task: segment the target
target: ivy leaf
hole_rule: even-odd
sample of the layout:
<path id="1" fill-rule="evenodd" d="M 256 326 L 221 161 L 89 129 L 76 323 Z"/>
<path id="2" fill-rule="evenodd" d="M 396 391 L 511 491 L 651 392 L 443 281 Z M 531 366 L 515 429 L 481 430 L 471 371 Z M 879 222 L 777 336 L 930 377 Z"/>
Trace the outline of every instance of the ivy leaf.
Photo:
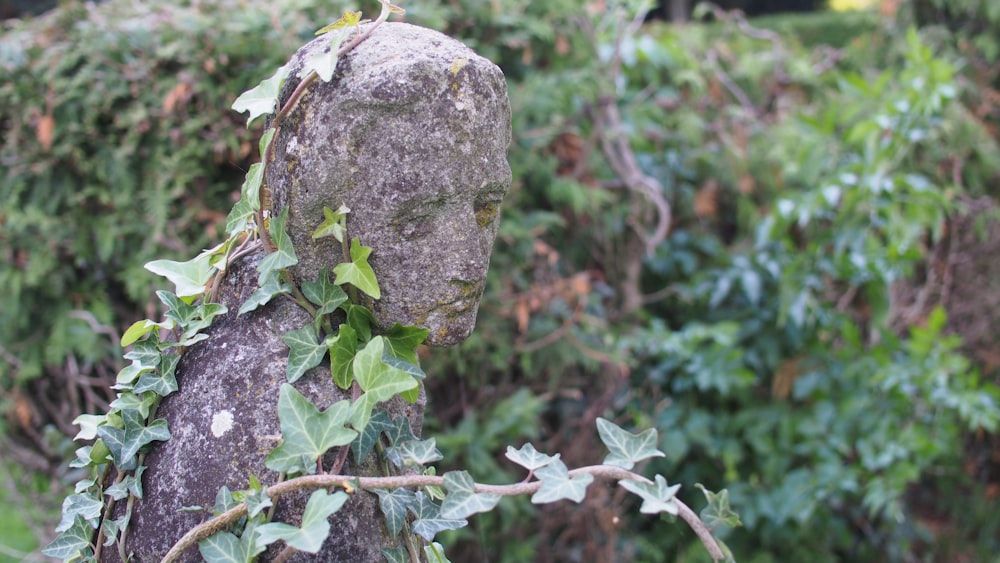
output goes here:
<path id="1" fill-rule="evenodd" d="M 136 469 L 132 475 L 127 475 L 120 481 L 106 488 L 103 493 L 116 500 L 120 500 L 131 494 L 137 498 L 141 499 L 143 495 L 142 482 L 141 484 L 142 475 L 147 468 L 144 464 Z"/>
<path id="2" fill-rule="evenodd" d="M 288 217 L 288 208 L 284 207 L 278 216 L 271 218 L 268 231 L 276 250 L 265 257 L 258 265 L 258 272 L 262 275 L 269 271 L 287 268 L 299 263 L 291 239 L 285 230 Z"/>
<path id="3" fill-rule="evenodd" d="M 290 71 L 289 65 L 286 64 L 278 69 L 272 76 L 264 80 L 256 86 L 240 95 L 233 103 L 232 109 L 240 113 L 249 112 L 247 124 L 248 128 L 255 119 L 274 112 L 276 107 L 279 94 L 282 86 Z"/>
<path id="4" fill-rule="evenodd" d="M 312 325 L 308 325 L 298 330 L 292 331 L 282 334 L 282 340 L 290 348 L 286 371 L 286 376 L 289 383 L 293 383 L 310 369 L 320 364 L 328 348 L 317 343 L 317 335 Z"/>
<path id="5" fill-rule="evenodd" d="M 264 164 L 259 162 L 251 165 L 241 188 L 241 192 L 252 209 L 255 210 L 260 209 L 260 199 L 259 195 L 264 175 Z"/>
<path id="6" fill-rule="evenodd" d="M 578 475 L 571 478 L 567 468 L 563 462 L 557 459 L 552 459 L 551 462 L 540 468 L 535 472 L 535 476 L 541 481 L 541 488 L 532 495 L 531 502 L 535 504 L 541 504 L 548 503 L 563 499 L 568 499 L 578 503 L 582 501 L 586 494 L 587 487 L 593 480 L 593 475 L 587 474 Z"/>
<path id="7" fill-rule="evenodd" d="M 412 376 L 405 372 L 387 365 L 382 359 L 385 347 L 385 337 L 378 336 L 371 340 L 356 354 L 353 367 L 354 378 L 365 393 L 375 403 L 388 400 L 398 393 L 417 387 L 419 383 Z"/>
<path id="8" fill-rule="evenodd" d="M 351 326 L 355 331 L 359 342 L 368 342 L 372 336 L 372 326 L 376 325 L 376 320 L 370 310 L 367 307 L 346 303 L 341 308 L 345 311 L 347 319 L 347 324 Z"/>
<path id="9" fill-rule="evenodd" d="M 341 389 L 349 389 L 353 381 L 353 365 L 358 343 L 356 331 L 349 324 L 341 324 L 337 336 L 328 337 L 324 343 L 329 348 L 331 372 L 334 381 Z"/>
<path id="10" fill-rule="evenodd" d="M 42 553 L 47 556 L 62 560 L 68 560 L 76 558 L 89 547 L 93 530 L 84 517 L 76 514 L 70 527 L 63 531 L 50 543 L 42 549 Z"/>
<path id="11" fill-rule="evenodd" d="M 227 486 L 222 486 L 217 493 L 215 503 L 211 511 L 214 516 L 218 516 L 224 513 L 240 504 L 234 497 L 230 490 Z"/>
<path id="12" fill-rule="evenodd" d="M 637 462 L 649 458 L 666 456 L 656 448 L 658 438 L 656 430 L 651 428 L 639 434 L 633 434 L 624 430 L 606 419 L 598 418 L 597 423 L 598 430 L 601 440 L 608 448 L 610 452 L 602 463 L 628 469 L 632 469 Z"/>
<path id="13" fill-rule="evenodd" d="M 352 28 L 346 27 L 332 28 L 330 25 L 322 29 L 330 29 L 324 34 L 330 41 L 329 46 L 326 50 L 315 54 L 305 61 L 300 76 L 304 76 L 311 71 L 315 71 L 324 82 L 328 82 L 332 79 L 338 59 L 337 53 L 339 49 L 340 44 L 353 32 Z"/>
<path id="14" fill-rule="evenodd" d="M 142 447 L 154 441 L 166 441 L 170 439 L 170 433 L 165 419 L 157 419 L 147 426 L 145 422 L 145 417 L 136 409 L 125 409 L 121 413 L 125 428 L 118 428 L 106 425 L 97 428 L 98 434 L 111 451 L 115 464 L 121 471 L 128 471 L 136 468 L 136 456 Z"/>
<path id="15" fill-rule="evenodd" d="M 199 550 L 203 558 L 207 561 L 216 562 L 251 563 L 257 555 L 264 551 L 265 547 L 258 547 L 255 540 L 257 535 L 258 520 L 250 520 L 244 528 L 241 537 L 237 538 L 233 533 L 221 531 L 199 542 Z"/>
<path id="16" fill-rule="evenodd" d="M 271 507 L 273 503 L 272 499 L 268 496 L 266 490 L 255 476 L 251 474 L 249 487 L 243 496 L 242 501 L 247 504 L 248 512 L 248 516 L 252 518 L 260 514 L 263 509 Z"/>
<path id="17" fill-rule="evenodd" d="M 178 353 L 170 355 L 162 355 L 160 363 L 160 373 L 150 372 L 145 372 L 140 376 L 133 389 L 133 393 L 140 394 L 150 390 L 163 397 L 164 397 L 176 391 L 178 387 L 175 375 L 176 369 L 181 357 Z"/>
<path id="18" fill-rule="evenodd" d="M 368 262 L 368 258 L 372 252 L 372 248 L 361 244 L 356 236 L 352 241 L 350 250 L 351 262 L 343 262 L 337 265 L 334 269 L 337 284 L 342 285 L 346 283 L 350 283 L 374 299 L 380 299 L 380 291 L 375 274 Z"/>
<path id="19" fill-rule="evenodd" d="M 552 456 L 538 452 L 531 443 L 526 443 L 519 449 L 515 450 L 512 446 L 508 446 L 505 455 L 508 459 L 532 472 L 553 462 L 559 460 L 560 454 Z"/>
<path id="20" fill-rule="evenodd" d="M 410 559 L 409 554 L 405 547 L 401 546 L 390 548 L 384 547 L 382 550 L 383 557 L 386 559 L 386 563 L 410 563 Z"/>
<path id="21" fill-rule="evenodd" d="M 143 267 L 148 271 L 166 278 L 175 285 L 175 292 L 178 297 L 189 297 L 201 295 L 205 292 L 205 288 L 212 276 L 217 270 L 210 265 L 212 255 L 207 251 L 186 262 L 178 262 L 167 260 L 157 260 L 146 263 Z"/>
<path id="22" fill-rule="evenodd" d="M 291 293 L 291 289 L 289 285 L 280 282 L 277 270 L 270 270 L 260 276 L 259 281 L 259 286 L 254 292 L 241 306 L 237 314 L 239 316 L 256 309 L 268 303 L 273 297 L 283 294 Z"/>
<path id="23" fill-rule="evenodd" d="M 402 462 L 402 466 L 410 466 L 417 465 L 422 466 L 443 459 L 443 455 L 436 447 L 436 440 L 433 438 L 423 440 L 407 440 L 400 445 L 394 448 L 400 457 Z"/>
<path id="24" fill-rule="evenodd" d="M 425 555 L 428 563 L 452 563 L 445 555 L 443 545 L 437 542 L 432 542 L 430 545 L 424 546 Z"/>
<path id="25" fill-rule="evenodd" d="M 440 513 L 444 518 L 453 519 L 463 519 L 473 514 L 492 510 L 500 500 L 501 496 L 496 494 L 475 493 L 475 483 L 467 471 L 452 471 L 444 474 L 444 485 L 448 490 L 448 494 L 442 502 Z"/>
<path id="26" fill-rule="evenodd" d="M 391 537 L 397 536 L 405 523 L 408 508 L 416 501 L 415 493 L 407 489 L 402 488 L 398 488 L 391 491 L 383 489 L 372 489 L 379 496 L 380 507 L 385 518 L 389 533 Z"/>
<path id="27" fill-rule="evenodd" d="M 394 426 L 385 410 L 379 410 L 372 415 L 368 423 L 351 445 L 355 460 L 363 460 L 367 458 L 382 433 Z"/>
<path id="28" fill-rule="evenodd" d="M 147 393 L 138 395 L 130 391 L 126 391 L 119 394 L 117 399 L 110 404 L 112 408 L 121 411 L 136 410 L 143 418 L 148 417 L 153 403 L 157 401 L 159 397 L 152 393 Z"/>
<path id="29" fill-rule="evenodd" d="M 333 236 L 337 241 L 343 243 L 345 231 L 345 217 L 351 210 L 344 205 L 341 205 L 336 212 L 324 206 L 324 221 L 312 234 L 312 239 L 317 239 L 329 236 Z"/>
<path id="30" fill-rule="evenodd" d="M 416 348 L 425 341 L 429 333 L 428 329 L 410 326 L 403 326 L 396 322 L 385 335 L 386 339 L 386 348 L 389 354 L 395 357 L 416 365 L 420 363 L 416 352 Z"/>
<path id="31" fill-rule="evenodd" d="M 411 428 L 409 419 L 403 415 L 393 420 L 392 427 L 386 430 L 385 432 L 391 446 L 397 446 L 407 441 L 416 439 Z"/>
<path id="32" fill-rule="evenodd" d="M 695 483 L 695 487 L 701 489 L 709 504 L 699 514 L 701 519 L 710 529 L 714 529 L 720 526 L 725 526 L 734 528 L 742 525 L 739 515 L 733 511 L 729 502 L 728 494 L 728 490 L 724 489 L 716 493 L 709 490 L 699 483 Z"/>
<path id="33" fill-rule="evenodd" d="M 354 27 L 360 24 L 362 12 L 358 11 L 345 11 L 341 17 L 336 21 L 331 23 L 316 31 L 315 35 L 319 36 L 334 30 L 350 27 Z"/>
<path id="34" fill-rule="evenodd" d="M 409 507 L 416 517 L 412 525 L 412 531 L 422 537 L 430 543 L 438 532 L 463 528 L 469 524 L 466 519 L 441 518 L 439 507 L 432 502 L 423 492 L 416 492 L 416 502 Z"/>
<path id="35" fill-rule="evenodd" d="M 352 368 L 354 379 L 365 393 L 355 401 L 352 423 L 356 429 L 361 430 L 367 425 L 371 412 L 376 404 L 390 399 L 397 394 L 410 390 L 418 386 L 418 381 L 405 372 L 390 366 L 382 361 L 385 346 L 383 337 L 379 336 L 369 341 L 355 356 Z"/>
<path id="36" fill-rule="evenodd" d="M 238 537 L 231 533 L 224 531 L 220 531 L 198 542 L 199 551 L 202 557 L 207 561 L 226 563 L 247 563 L 251 560 L 245 544 L 242 543 Z"/>
<path id="37" fill-rule="evenodd" d="M 337 512 L 350 497 L 340 490 L 332 494 L 327 494 L 325 490 L 320 489 L 313 492 L 308 501 L 302 517 L 302 524 L 300 528 L 282 523 L 268 523 L 257 527 L 257 546 L 262 547 L 270 544 L 278 540 L 284 540 L 287 545 L 304 552 L 311 553 L 317 553 L 329 534 L 330 525 L 327 519 L 331 515 Z"/>
<path id="38" fill-rule="evenodd" d="M 351 413 L 351 402 L 345 399 L 336 403 L 323 412 L 319 411 L 316 406 L 286 382 L 281 386 L 278 407 L 278 412 L 283 442 L 269 454 L 266 460 L 266 466 L 274 471 L 288 473 L 299 472 L 305 469 L 302 462 L 303 457 L 313 464 L 330 448 L 348 444 L 355 439 L 358 433 L 344 426 Z"/>
<path id="39" fill-rule="evenodd" d="M 74 436 L 73 440 L 83 440 L 85 441 L 94 439 L 97 435 L 97 427 L 107 421 L 107 415 L 97 415 L 83 414 L 76 417 L 71 423 L 80 426 L 80 431 Z"/>
<path id="40" fill-rule="evenodd" d="M 318 316 L 328 314 L 336 310 L 339 306 L 348 301 L 348 296 L 341 288 L 333 283 L 331 278 L 327 271 L 323 270 L 316 281 L 303 283 L 301 287 L 304 296 L 311 302 L 319 307 L 315 314 Z"/>
<path id="41" fill-rule="evenodd" d="M 63 532 L 72 529 L 75 524 L 76 518 L 82 518 L 87 522 L 93 522 L 95 526 L 103 511 L 104 506 L 102 500 L 96 496 L 95 490 L 91 490 L 84 493 L 73 494 L 68 496 L 63 500 L 62 507 L 62 517 L 60 522 L 54 530 L 58 532 Z"/>
<path id="42" fill-rule="evenodd" d="M 416 380 L 423 380 L 426 376 L 425 372 L 417 365 L 390 355 L 387 351 L 383 356 L 383 361 L 386 365 L 404 372 L 408 374 Z M 400 393 L 400 396 L 409 403 L 415 403 L 419 398 L 420 389 L 418 385 L 412 389 Z"/>
<path id="43" fill-rule="evenodd" d="M 146 335 L 155 328 L 159 326 L 163 326 L 164 323 L 158 323 L 148 320 L 140 320 L 132 324 L 121 337 L 120 346 L 127 347 Z M 168 329 L 173 328 L 173 325 L 164 327 Z"/>
<path id="44" fill-rule="evenodd" d="M 250 217 L 254 214 L 255 210 L 247 199 L 241 198 L 234 206 L 227 217 L 226 226 L 226 231 L 231 237 L 246 230 Z"/>
<path id="45" fill-rule="evenodd" d="M 646 514 L 655 514 L 663 512 L 673 515 L 678 515 L 678 507 L 675 501 L 675 495 L 681 485 L 668 486 L 665 478 L 660 475 L 655 475 L 655 483 L 643 483 L 635 480 L 627 479 L 619 482 L 622 487 L 642 498 L 643 502 L 640 508 L 640 512 Z"/>

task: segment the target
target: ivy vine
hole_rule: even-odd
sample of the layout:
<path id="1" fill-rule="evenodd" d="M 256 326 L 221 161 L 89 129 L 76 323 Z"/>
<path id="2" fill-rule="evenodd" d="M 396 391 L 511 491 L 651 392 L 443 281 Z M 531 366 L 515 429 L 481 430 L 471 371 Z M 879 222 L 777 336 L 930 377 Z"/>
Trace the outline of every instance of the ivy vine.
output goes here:
<path id="1" fill-rule="evenodd" d="M 382 551 L 387 562 L 447 561 L 442 545 L 434 541 L 438 532 L 465 527 L 471 515 L 492 510 L 503 496 L 531 495 L 531 503 L 542 504 L 566 499 L 580 503 L 594 478 L 611 479 L 641 499 L 641 513 L 678 515 L 695 531 L 714 560 L 733 559 L 709 526 L 739 526 L 739 517 L 730 509 L 726 492 L 704 491 L 709 506 L 698 516 L 675 496 L 681 485 L 671 485 L 659 474 L 652 481 L 632 471 L 638 462 L 661 456 L 655 429 L 633 434 L 602 418 L 597 421 L 598 434 L 610 451 L 601 464 L 570 470 L 559 457 L 538 452 L 531 443 L 507 450 L 506 458 L 528 471 L 523 482 L 505 485 L 479 484 L 464 470 L 437 475 L 432 464 L 442 458 L 433 440 L 414 437 L 406 417 L 394 419 L 378 405 L 397 396 L 416 402 L 423 373 L 415 349 L 427 338 L 427 329 L 397 325 L 376 335 L 374 315 L 359 300 L 361 292 L 374 300 L 381 296 L 377 278 L 367 259 L 373 250 L 345 233 L 349 208 L 325 209 L 312 238 L 334 237 L 342 246 L 343 260 L 315 280 L 295 281 L 290 269 L 299 261 L 285 228 L 288 208 L 270 217 L 264 170 L 273 157 L 273 140 L 308 86 L 317 80 L 330 81 L 338 59 L 365 40 L 390 14 L 404 11 L 387 0 L 381 0 L 381 14 L 363 29 L 360 12 L 351 12 L 316 33 L 327 38 L 332 48 L 307 60 L 296 89 L 280 109 L 277 96 L 290 72 L 288 64 L 234 101 L 233 109 L 249 113 L 248 125 L 259 118 L 274 115 L 260 142 L 261 162 L 251 166 L 241 190 L 241 198 L 227 218 L 227 240 L 184 263 L 157 259 L 145 267 L 173 283 L 175 290 L 155 293 L 165 309 L 163 321 L 140 320 L 127 329 L 120 340 L 130 364 L 119 372 L 113 388 L 119 393 L 106 415 L 79 415 L 77 440 L 92 442 L 78 449 L 70 467 L 90 470 L 65 500 L 57 538 L 42 550 L 45 555 L 68 561 L 100 561 L 102 550 L 114 547 L 123 561 L 131 560 L 126 545 L 134 503 L 141 498 L 145 454 L 154 443 L 171 440 L 166 420 L 155 417 L 160 400 L 177 390 L 176 369 L 185 349 L 208 338 L 205 330 L 229 309 L 213 301 L 232 263 L 263 247 L 265 256 L 258 266 L 258 287 L 236 312 L 243 316 L 280 296 L 292 299 L 313 317 L 313 322 L 281 337 L 288 348 L 287 381 L 281 388 L 277 407 L 282 439 L 266 458 L 264 465 L 282 477 L 267 487 L 252 475 L 245 491 L 219 490 L 209 519 L 187 532 L 164 557 L 168 563 L 196 544 L 206 561 L 250 561 L 279 540 L 286 545 L 280 561 L 296 551 L 317 553 L 330 533 L 328 518 L 361 490 L 377 494 L 389 533 L 398 539 L 395 546 Z M 333 382 L 353 395 L 321 410 L 291 385 L 327 357 Z M 313 489 L 298 526 L 272 521 L 274 502 L 281 494 Z M 382 477 L 339 475 L 349 453 L 361 461 L 374 452 L 379 455 Z M 322 456 L 336 447 L 339 453 L 331 468 L 323 469 Z M 125 510 L 114 510 L 119 502 L 126 502 Z"/>

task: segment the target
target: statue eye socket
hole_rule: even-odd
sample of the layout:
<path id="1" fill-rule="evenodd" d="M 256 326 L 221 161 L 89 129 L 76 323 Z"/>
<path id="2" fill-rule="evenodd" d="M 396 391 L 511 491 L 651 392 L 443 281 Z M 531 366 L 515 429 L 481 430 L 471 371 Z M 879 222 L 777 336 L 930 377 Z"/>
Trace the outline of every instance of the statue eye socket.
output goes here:
<path id="1" fill-rule="evenodd" d="M 475 217 L 477 224 L 480 228 L 485 228 L 491 225 L 499 212 L 500 206 L 500 201 L 494 200 L 480 200 L 475 203 L 474 208 Z"/>

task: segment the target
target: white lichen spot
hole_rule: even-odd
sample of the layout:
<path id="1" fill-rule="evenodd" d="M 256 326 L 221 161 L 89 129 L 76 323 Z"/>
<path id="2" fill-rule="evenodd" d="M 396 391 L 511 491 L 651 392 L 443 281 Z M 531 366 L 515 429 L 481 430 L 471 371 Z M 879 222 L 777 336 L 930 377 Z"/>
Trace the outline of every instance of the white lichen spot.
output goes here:
<path id="1" fill-rule="evenodd" d="M 465 110 L 465 106 L 464 102 L 459 101 L 455 101 L 455 106 L 456 110 L 461 111 Z"/>
<path id="2" fill-rule="evenodd" d="M 234 418 L 232 413 L 227 410 L 223 410 L 214 414 L 212 419 L 211 430 L 213 436 L 219 438 L 232 429 Z"/>

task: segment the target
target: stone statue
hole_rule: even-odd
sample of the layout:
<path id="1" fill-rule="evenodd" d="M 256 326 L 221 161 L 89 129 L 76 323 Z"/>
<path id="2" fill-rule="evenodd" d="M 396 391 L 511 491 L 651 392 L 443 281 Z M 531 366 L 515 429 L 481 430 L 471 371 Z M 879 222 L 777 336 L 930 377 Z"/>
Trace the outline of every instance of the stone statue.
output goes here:
<path id="1" fill-rule="evenodd" d="M 383 297 L 370 305 L 383 331 L 397 322 L 429 328 L 432 345 L 452 345 L 466 338 L 473 328 L 498 224 L 500 203 L 510 188 L 511 174 L 505 155 L 510 139 L 510 109 L 502 71 L 460 43 L 436 32 L 401 23 L 386 23 L 338 62 L 333 81 L 312 83 L 275 138 L 275 159 L 266 166 L 272 214 L 289 207 L 288 231 L 300 261 L 292 270 L 297 281 L 313 280 L 342 260 L 341 247 L 331 238 L 313 240 L 310 235 L 323 220 L 323 208 L 350 207 L 346 234 L 373 248 L 371 259 Z M 168 420 L 172 440 L 156 445 L 147 457 L 143 499 L 137 503 L 125 548 L 140 562 L 158 561 L 186 531 L 206 518 L 203 512 L 179 510 L 191 506 L 212 507 L 219 488 L 246 489 L 251 474 L 268 484 L 277 478 L 263 463 L 280 436 L 276 406 L 289 352 L 280 335 L 311 322 L 311 317 L 288 299 L 277 299 L 256 311 L 237 317 L 235 313 L 256 288 L 261 251 L 234 264 L 222 285 L 219 300 L 231 311 L 212 326 L 209 339 L 186 350 L 178 371 L 179 391 L 165 398 L 157 414 Z M 381 561 L 386 539 L 376 495 L 357 492 L 332 519 L 332 532 L 319 555 L 295 554 L 291 561 Z M 333 384 L 328 367 L 310 370 L 294 387 L 322 408 L 351 395 Z M 298 523 L 307 493 L 280 498 L 275 520 Z M 400 402 L 389 407 L 393 417 L 405 415 L 418 436 L 423 417 L 423 397 L 415 404 Z M 297 72 L 309 50 L 329 48 L 321 38 L 303 47 L 292 60 L 293 70 L 282 94 L 282 104 L 298 83 Z M 341 473 L 372 474 L 365 460 L 348 460 Z M 184 561 L 201 561 L 196 548 L 186 551 Z M 107 549 L 104 560 L 117 558 L 116 549 Z"/>

